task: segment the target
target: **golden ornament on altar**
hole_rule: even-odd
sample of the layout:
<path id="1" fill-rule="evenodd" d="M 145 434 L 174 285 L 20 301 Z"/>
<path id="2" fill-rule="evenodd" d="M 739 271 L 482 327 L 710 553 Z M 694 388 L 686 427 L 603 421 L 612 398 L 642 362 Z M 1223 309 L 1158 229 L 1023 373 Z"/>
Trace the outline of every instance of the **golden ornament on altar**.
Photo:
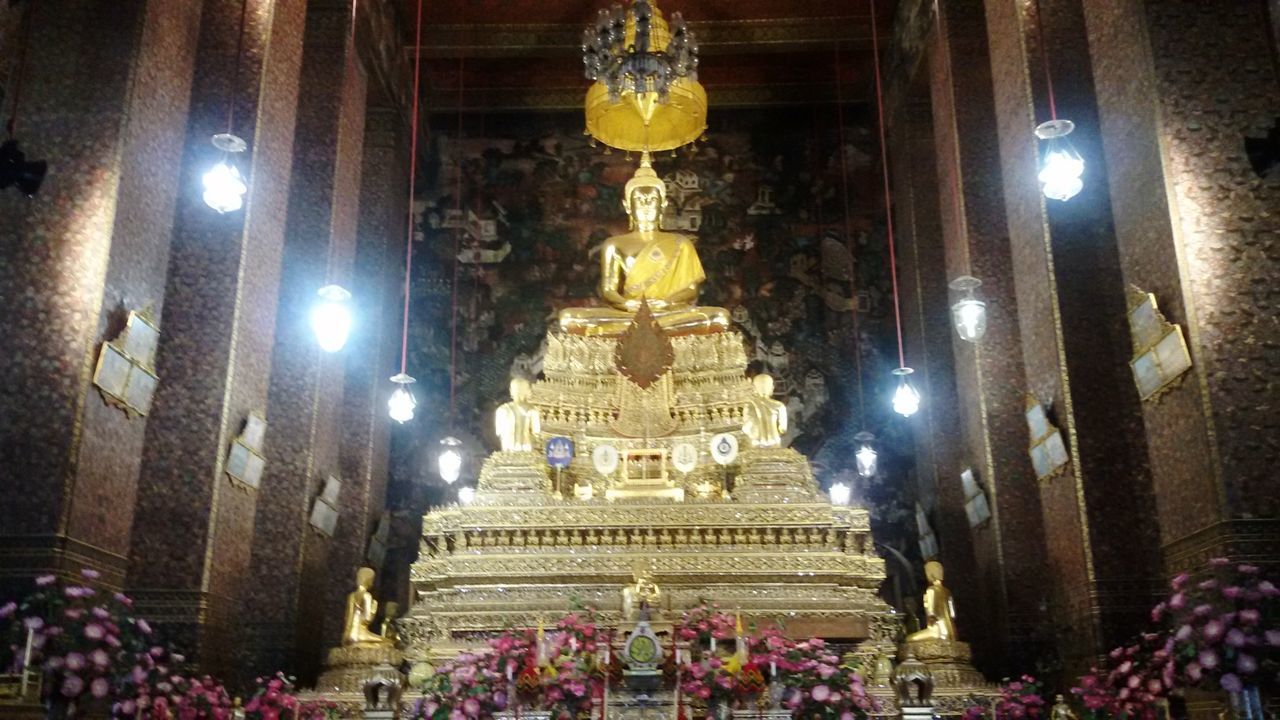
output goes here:
<path id="1" fill-rule="evenodd" d="M 1079 720 L 1078 717 L 1066 702 L 1062 694 L 1055 695 L 1055 702 L 1051 708 L 1050 720 Z"/>
<path id="2" fill-rule="evenodd" d="M 925 564 L 926 576 L 930 583 L 923 596 L 923 607 L 927 623 L 925 628 L 907 637 L 907 643 L 929 640 L 944 640 L 953 641 L 957 639 L 954 621 L 954 608 L 950 591 L 943 585 L 944 573 L 942 564 L 936 561 L 930 561 Z"/>
<path id="3" fill-rule="evenodd" d="M 646 152 L 634 177 L 625 185 L 624 206 L 631 220 L 632 231 L 606 239 L 601 251 L 601 276 L 598 291 L 606 306 L 564 309 L 558 314 L 561 330 L 574 334 L 615 336 L 623 333 L 630 325 L 643 304 L 647 303 L 658 325 L 667 333 L 675 335 L 717 332 L 729 328 L 730 315 L 724 308 L 696 306 L 699 286 L 707 278 L 692 242 L 686 235 L 662 230 L 660 221 L 666 204 L 666 186 L 651 167 L 649 156 Z"/>
<path id="4" fill-rule="evenodd" d="M 377 603 L 370 592 L 375 573 L 373 569 L 366 567 L 358 568 L 356 576 L 357 588 L 347 598 L 344 624 L 343 645 L 390 645 L 390 641 L 385 637 L 374 632 L 370 629 L 377 610 Z"/>
<path id="5" fill-rule="evenodd" d="M 529 402 L 531 391 L 530 383 L 522 378 L 513 378 L 509 386 L 511 401 L 500 405 L 495 412 L 495 430 L 500 442 L 501 451 L 524 452 L 532 451 L 537 444 L 536 437 L 541 428 L 540 419 L 540 411 Z"/>
<path id="6" fill-rule="evenodd" d="M 743 432 L 751 441 L 753 447 L 760 448 L 779 447 L 788 428 L 787 406 L 773 398 L 774 384 L 772 376 L 766 373 L 759 373 L 751 379 L 755 393 L 745 405 L 743 411 Z"/>
<path id="7" fill-rule="evenodd" d="M 657 609 L 661 600 L 661 591 L 657 583 L 653 580 L 651 571 L 647 568 L 638 566 L 633 571 L 633 584 L 625 587 L 622 593 L 622 614 L 624 619 L 630 621 L 638 621 L 642 610 L 646 608 L 653 610 Z"/>

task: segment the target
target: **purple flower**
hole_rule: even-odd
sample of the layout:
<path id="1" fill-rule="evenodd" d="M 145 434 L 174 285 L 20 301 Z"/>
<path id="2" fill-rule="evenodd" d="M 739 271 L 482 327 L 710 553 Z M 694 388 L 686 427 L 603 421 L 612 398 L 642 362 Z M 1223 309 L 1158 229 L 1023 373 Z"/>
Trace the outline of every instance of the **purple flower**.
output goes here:
<path id="1" fill-rule="evenodd" d="M 1167 603 L 1162 602 L 1154 607 L 1151 612 L 1151 619 L 1153 623 L 1159 623 L 1167 606 Z"/>
<path id="2" fill-rule="evenodd" d="M 88 568 L 83 568 L 85 569 L 81 569 L 80 574 L 84 577 L 88 579 L 97 579 L 101 576 L 99 572 Z"/>
<path id="3" fill-rule="evenodd" d="M 1206 669 L 1213 669 L 1217 667 L 1219 663 L 1219 657 L 1215 651 L 1206 649 L 1200 652 L 1198 656 L 1199 661 L 1202 667 Z"/>
<path id="4" fill-rule="evenodd" d="M 1186 606 L 1186 597 L 1184 593 L 1178 592 L 1171 597 L 1168 602 L 1169 609 L 1180 610 Z"/>
<path id="5" fill-rule="evenodd" d="M 1257 588 L 1264 596 L 1273 597 L 1280 595 L 1280 590 L 1273 583 L 1268 580 L 1262 580 L 1257 584 Z"/>
<path id="6" fill-rule="evenodd" d="M 1280 647 L 1280 630 L 1266 630 L 1265 635 L 1267 644 L 1273 647 Z"/>
<path id="7" fill-rule="evenodd" d="M 1184 572 L 1177 575 L 1171 581 L 1171 588 L 1175 590 L 1180 590 L 1190 578 L 1189 574 Z"/>
<path id="8" fill-rule="evenodd" d="M 116 601 L 127 607 L 132 607 L 133 603 L 132 599 L 123 593 L 117 592 L 113 596 Z"/>
<path id="9" fill-rule="evenodd" d="M 136 627 L 144 634 L 149 635 L 152 633 L 152 629 L 145 619 L 139 618 L 136 622 Z"/>
<path id="10" fill-rule="evenodd" d="M 106 619 L 110 618 L 110 613 L 104 608 L 100 606 L 96 606 L 91 609 L 91 613 L 96 617 L 100 619 Z"/>
<path id="11" fill-rule="evenodd" d="M 1245 674 L 1251 674 L 1257 671 L 1258 667 L 1257 660 L 1252 656 L 1245 653 L 1238 655 L 1236 667 L 1239 672 Z"/>
<path id="12" fill-rule="evenodd" d="M 1257 609 L 1247 608 L 1240 611 L 1238 616 L 1241 624 L 1248 625 L 1256 625 L 1261 621 L 1260 613 Z"/>
<path id="13" fill-rule="evenodd" d="M 1238 676 L 1232 673 L 1224 673 L 1220 679 L 1220 683 L 1223 689 L 1229 692 L 1241 692 L 1243 688 L 1243 684 Z"/>
<path id="14" fill-rule="evenodd" d="M 1184 624 L 1179 627 L 1174 636 L 1175 640 L 1182 642 L 1190 638 L 1193 632 L 1192 626 L 1188 624 Z"/>
<path id="15" fill-rule="evenodd" d="M 69 652 L 66 657 L 66 666 L 68 670 L 75 671 L 81 671 L 86 665 L 86 660 L 83 654 L 76 652 Z"/>
<path id="16" fill-rule="evenodd" d="M 1200 604 L 1193 609 L 1193 615 L 1200 617 L 1208 616 L 1212 612 L 1213 608 L 1211 605 L 1206 603 L 1207 604 Z"/>
<path id="17" fill-rule="evenodd" d="M 35 583 L 39 587 L 46 587 L 53 584 L 57 578 L 52 574 L 46 574 L 36 578 Z"/>
<path id="18" fill-rule="evenodd" d="M 1225 641 L 1226 645 L 1236 648 L 1244 647 L 1246 640 L 1244 633 L 1239 628 L 1233 628 L 1226 633 Z"/>
<path id="19" fill-rule="evenodd" d="M 1225 598 L 1235 600 L 1242 594 L 1242 589 L 1239 587 L 1234 585 L 1225 587 L 1221 591 L 1221 593 Z"/>
<path id="20" fill-rule="evenodd" d="M 811 689 L 811 695 L 814 701 L 819 702 L 826 702 L 829 698 L 831 694 L 830 688 L 824 684 L 820 684 Z"/>
<path id="21" fill-rule="evenodd" d="M 61 685 L 61 693 L 66 697 L 77 697 L 84 691 L 84 680 L 75 675 L 67 675 Z"/>
<path id="22" fill-rule="evenodd" d="M 1211 643 L 1216 643 L 1222 638 L 1225 628 L 1223 622 L 1218 619 L 1213 619 L 1206 623 L 1202 630 L 1205 640 Z"/>
<path id="23" fill-rule="evenodd" d="M 110 663 L 110 657 L 106 652 L 100 648 L 91 651 L 89 658 L 94 665 L 100 668 L 106 668 Z"/>
<path id="24" fill-rule="evenodd" d="M 1252 575 L 1260 573 L 1260 569 L 1258 566 L 1250 564 L 1241 564 L 1236 567 L 1239 573 Z"/>
<path id="25" fill-rule="evenodd" d="M 1226 565 L 1230 564 L 1230 560 L 1225 557 L 1216 557 L 1208 560 L 1208 565 L 1212 567 L 1222 567 Z"/>
<path id="26" fill-rule="evenodd" d="M 108 682 L 105 678 L 99 677 L 90 682 L 90 692 L 94 698 L 104 698 L 108 694 L 109 688 Z"/>
<path id="27" fill-rule="evenodd" d="M 1199 589 L 1204 590 L 1209 590 L 1217 587 L 1219 582 L 1215 579 L 1209 579 L 1198 583 Z"/>
<path id="28" fill-rule="evenodd" d="M 89 623 L 84 628 L 83 632 L 85 637 L 91 640 L 100 640 L 104 638 L 106 634 L 104 627 L 98 623 Z"/>
<path id="29" fill-rule="evenodd" d="M 1188 663 L 1185 669 L 1187 675 L 1193 682 L 1197 682 L 1202 679 L 1203 673 L 1201 665 L 1197 661 L 1193 661 Z"/>
<path id="30" fill-rule="evenodd" d="M 16 603 L 11 601 L 0 607 L 0 619 L 5 619 L 15 614 L 17 607 Z"/>
<path id="31" fill-rule="evenodd" d="M 28 631 L 38 631 L 44 627 L 44 619 L 38 616 L 31 616 L 24 619 L 23 624 Z"/>
<path id="32" fill-rule="evenodd" d="M 96 592 L 91 588 L 80 586 L 70 586 L 64 589 L 64 594 L 69 598 L 84 598 L 93 596 Z"/>

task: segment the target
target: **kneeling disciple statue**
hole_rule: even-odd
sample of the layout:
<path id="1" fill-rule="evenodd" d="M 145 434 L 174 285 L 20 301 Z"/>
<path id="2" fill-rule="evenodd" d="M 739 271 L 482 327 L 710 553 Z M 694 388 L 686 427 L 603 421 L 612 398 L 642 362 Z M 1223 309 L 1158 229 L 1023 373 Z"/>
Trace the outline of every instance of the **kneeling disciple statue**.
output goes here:
<path id="1" fill-rule="evenodd" d="M 534 450 L 537 433 L 541 430 L 539 410 L 529 402 L 532 392 L 530 383 L 525 378 L 512 378 L 509 386 L 511 401 L 500 405 L 495 412 L 495 430 L 500 442 L 501 451 L 526 452 Z"/>
<path id="2" fill-rule="evenodd" d="M 766 373 L 759 373 L 752 378 L 755 395 L 745 404 L 744 411 L 743 432 L 751 441 L 753 447 L 759 448 L 780 447 L 788 426 L 787 408 L 783 403 L 773 399 L 774 383 L 772 376 Z"/>

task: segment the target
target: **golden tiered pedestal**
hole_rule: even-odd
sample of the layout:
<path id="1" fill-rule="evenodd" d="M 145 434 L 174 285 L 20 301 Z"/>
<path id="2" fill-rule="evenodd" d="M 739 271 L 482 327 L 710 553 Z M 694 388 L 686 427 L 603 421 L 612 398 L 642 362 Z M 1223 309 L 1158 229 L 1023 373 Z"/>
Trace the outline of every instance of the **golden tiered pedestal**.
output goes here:
<path id="1" fill-rule="evenodd" d="M 484 463 L 475 503 L 431 511 L 424 520 L 420 557 L 411 570 L 417 601 L 399 627 L 410 661 L 437 660 L 483 644 L 483 637 L 504 628 L 554 620 L 578 602 L 595 606 L 606 624 L 621 625 L 621 591 L 638 567 L 649 569 L 663 590 L 660 612 L 669 619 L 703 599 L 741 610 L 745 620 L 767 623 L 782 619 L 791 635 L 865 639 L 873 622 L 891 612 L 876 592 L 885 576 L 883 562 L 875 552 L 865 509 L 832 505 L 817 487 L 806 458 L 789 449 L 754 449 L 741 431 L 743 405 L 751 396 L 742 337 L 734 332 L 672 338 L 675 362 L 663 377 L 642 393 L 614 368 L 615 339 L 550 334 L 542 379 L 533 386 L 532 401 L 541 411 L 541 444 L 554 435 L 571 438 L 576 445 L 575 460 L 556 478 L 538 453 L 495 453 Z M 628 481 L 621 465 L 609 478 L 596 471 L 591 458 L 597 445 L 611 444 L 623 459 L 648 454 L 667 463 L 678 443 L 692 443 L 700 452 L 695 468 L 684 474 L 665 464 L 660 477 L 647 470 L 643 482 Z M 711 461 L 708 442 L 717 433 L 734 433 L 743 451 L 727 469 Z M 591 500 L 574 499 L 574 487 L 591 486 Z"/>

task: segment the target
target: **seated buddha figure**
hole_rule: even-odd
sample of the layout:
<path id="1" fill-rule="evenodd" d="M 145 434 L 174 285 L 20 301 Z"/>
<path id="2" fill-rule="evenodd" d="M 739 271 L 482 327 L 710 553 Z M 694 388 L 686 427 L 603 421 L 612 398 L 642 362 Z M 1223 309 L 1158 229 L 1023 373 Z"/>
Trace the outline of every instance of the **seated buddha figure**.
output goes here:
<path id="1" fill-rule="evenodd" d="M 685 235 L 661 230 L 660 222 L 666 203 L 666 186 L 653 170 L 646 152 L 635 175 L 625 186 L 624 206 L 630 218 L 630 232 L 609 238 L 602 247 L 599 295 L 607 306 L 563 309 L 558 315 L 561 330 L 574 334 L 611 336 L 623 334 L 643 302 L 647 302 L 659 325 L 672 335 L 719 332 L 729 327 L 730 315 L 724 308 L 696 306 L 699 286 L 706 278 L 692 241 Z"/>

